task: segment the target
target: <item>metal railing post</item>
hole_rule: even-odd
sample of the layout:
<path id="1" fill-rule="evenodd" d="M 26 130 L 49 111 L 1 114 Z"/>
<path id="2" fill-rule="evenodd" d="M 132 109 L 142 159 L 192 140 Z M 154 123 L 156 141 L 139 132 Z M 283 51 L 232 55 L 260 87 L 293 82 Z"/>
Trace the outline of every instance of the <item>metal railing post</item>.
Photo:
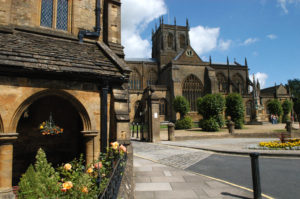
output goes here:
<path id="1" fill-rule="evenodd" d="M 259 169 L 259 153 L 251 153 L 250 155 L 251 159 L 252 177 L 253 187 L 254 199 L 262 199 L 261 192 L 260 174 Z"/>
<path id="2" fill-rule="evenodd" d="M 136 138 L 139 138 L 139 123 L 137 123 L 137 134 Z"/>

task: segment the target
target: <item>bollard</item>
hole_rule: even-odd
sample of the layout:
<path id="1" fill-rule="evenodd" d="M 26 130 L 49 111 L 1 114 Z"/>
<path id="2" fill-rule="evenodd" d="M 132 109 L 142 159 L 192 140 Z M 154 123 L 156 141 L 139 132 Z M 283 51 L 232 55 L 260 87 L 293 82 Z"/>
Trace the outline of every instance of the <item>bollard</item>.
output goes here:
<path id="1" fill-rule="evenodd" d="M 137 134 L 136 138 L 139 138 L 139 123 L 137 123 Z"/>
<path id="2" fill-rule="evenodd" d="M 292 132 L 292 122 L 289 120 L 287 120 L 286 123 L 286 127 L 285 127 L 289 134 L 293 133 Z"/>
<path id="3" fill-rule="evenodd" d="M 261 192 L 260 176 L 259 167 L 259 153 L 250 153 L 251 160 L 252 176 L 253 187 L 254 199 L 262 199 Z"/>
<path id="4" fill-rule="evenodd" d="M 131 129 L 132 133 L 132 137 L 134 137 L 134 121 L 132 124 L 132 131 Z"/>
<path id="5" fill-rule="evenodd" d="M 168 141 L 174 141 L 175 140 L 174 129 L 175 125 L 174 124 L 170 122 L 168 125 Z"/>
<path id="6" fill-rule="evenodd" d="M 228 130 L 230 134 L 233 134 L 234 133 L 235 123 L 230 120 L 228 123 Z"/>

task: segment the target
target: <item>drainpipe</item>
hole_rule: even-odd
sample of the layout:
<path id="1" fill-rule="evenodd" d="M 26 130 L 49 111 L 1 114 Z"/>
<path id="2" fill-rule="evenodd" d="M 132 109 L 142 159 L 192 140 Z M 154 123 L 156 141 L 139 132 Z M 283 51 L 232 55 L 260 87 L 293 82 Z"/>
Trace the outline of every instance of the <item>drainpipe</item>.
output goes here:
<path id="1" fill-rule="evenodd" d="M 80 30 L 78 34 L 78 38 L 80 42 L 83 42 L 83 38 L 87 36 L 90 37 L 99 37 L 100 35 L 100 12 L 101 14 L 100 0 L 97 0 L 96 5 L 96 23 L 95 32 L 92 32 L 88 30 Z"/>

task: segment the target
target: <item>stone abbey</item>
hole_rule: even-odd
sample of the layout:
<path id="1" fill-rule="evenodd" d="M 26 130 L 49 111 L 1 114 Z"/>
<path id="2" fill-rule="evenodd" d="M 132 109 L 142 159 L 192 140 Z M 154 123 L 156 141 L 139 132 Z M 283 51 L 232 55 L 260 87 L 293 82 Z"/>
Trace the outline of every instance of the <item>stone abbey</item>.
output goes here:
<path id="1" fill-rule="evenodd" d="M 160 19 L 160 26 L 152 32 L 152 58 L 148 59 L 125 59 L 127 64 L 132 70 L 129 81 L 129 88 L 131 107 L 131 111 L 130 115 L 131 121 L 141 122 L 141 116 L 143 116 L 147 105 L 145 96 L 151 91 L 158 105 L 157 112 L 159 116 L 158 120 L 161 122 L 166 121 L 172 121 L 176 120 L 176 114 L 172 107 L 173 99 L 177 96 L 184 96 L 189 102 L 191 110 L 189 114 L 195 121 L 199 121 L 201 116 L 197 114 L 196 99 L 210 93 L 220 93 L 225 96 L 230 93 L 236 92 L 242 94 L 245 110 L 245 122 L 251 122 L 254 118 L 261 122 L 268 121 L 269 117 L 267 108 L 267 104 L 269 100 L 276 98 L 280 100 L 289 99 L 290 95 L 284 86 L 280 85 L 264 89 L 260 89 L 260 85 L 257 80 L 249 78 L 249 68 L 246 58 L 243 64 L 236 62 L 230 63 L 228 59 L 226 63 L 213 63 L 210 57 L 208 62 L 203 61 L 192 48 L 189 37 L 189 25 L 188 20 L 185 26 L 176 25 L 176 19 L 174 25 L 164 24 L 163 19 Z M 254 92 L 250 92 L 250 87 L 252 87 Z"/>

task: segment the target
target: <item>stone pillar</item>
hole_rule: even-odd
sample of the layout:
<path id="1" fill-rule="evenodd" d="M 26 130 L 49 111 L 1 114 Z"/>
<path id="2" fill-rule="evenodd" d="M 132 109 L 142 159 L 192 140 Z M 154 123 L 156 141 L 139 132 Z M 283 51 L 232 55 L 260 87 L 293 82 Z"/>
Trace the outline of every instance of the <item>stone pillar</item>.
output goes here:
<path id="1" fill-rule="evenodd" d="M 13 143 L 15 139 L 16 141 L 18 134 L 16 133 L 0 133 L 0 198 L 5 198 L 10 199 L 15 197 L 12 191 L 12 179 L 13 159 Z"/>
<path id="2" fill-rule="evenodd" d="M 152 94 L 151 97 L 151 104 L 150 109 L 152 119 L 151 117 L 150 119 L 151 123 L 150 122 L 149 126 L 151 125 L 151 134 L 150 132 L 151 137 L 151 141 L 155 143 L 160 141 L 160 126 L 159 109 L 159 98 Z"/>
<path id="3" fill-rule="evenodd" d="M 83 134 L 84 140 L 86 151 L 85 150 L 86 158 L 86 166 L 87 166 L 92 163 L 93 163 L 96 157 L 93 156 L 95 156 L 94 149 L 95 145 L 94 144 L 94 139 L 98 134 L 98 132 L 94 131 L 82 131 L 81 133 Z"/>
<path id="4" fill-rule="evenodd" d="M 228 128 L 229 134 L 233 134 L 234 133 L 235 123 L 230 120 L 228 123 Z"/>
<path id="5" fill-rule="evenodd" d="M 174 130 L 175 126 L 173 122 L 172 124 L 171 121 L 168 125 L 168 140 L 170 141 L 174 141 L 175 139 L 174 131 L 175 129 Z"/>

